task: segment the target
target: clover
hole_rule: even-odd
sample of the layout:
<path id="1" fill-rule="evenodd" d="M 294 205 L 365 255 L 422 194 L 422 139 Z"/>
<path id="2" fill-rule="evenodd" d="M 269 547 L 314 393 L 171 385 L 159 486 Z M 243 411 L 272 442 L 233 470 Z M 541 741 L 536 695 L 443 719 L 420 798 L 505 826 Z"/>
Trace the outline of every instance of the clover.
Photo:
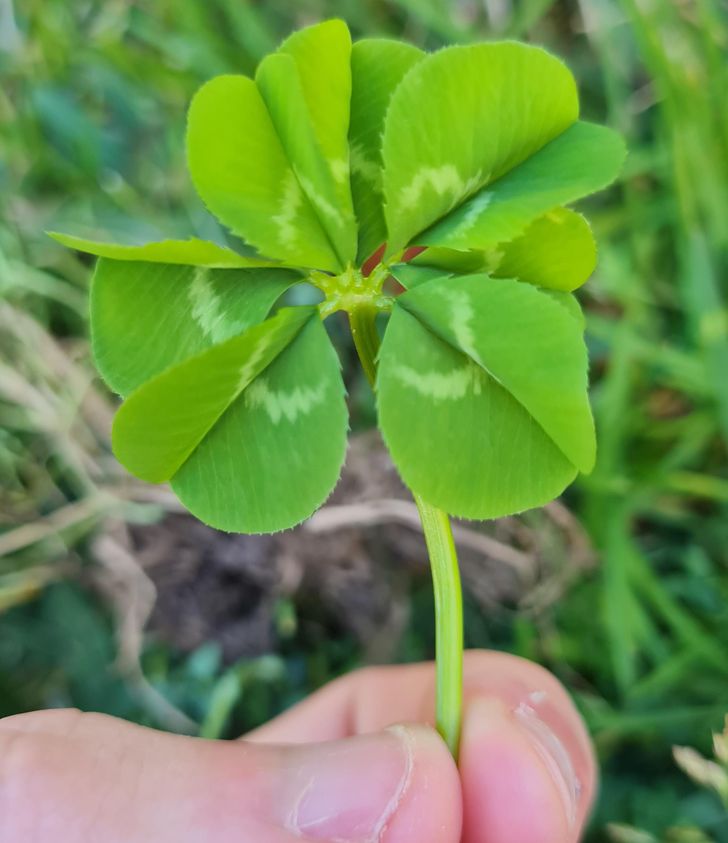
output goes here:
<path id="1" fill-rule="evenodd" d="M 462 616 L 458 570 L 448 516 L 488 520 L 545 504 L 595 463 L 595 432 L 589 404 L 584 319 L 573 293 L 594 271 L 597 247 L 586 219 L 565 206 L 611 183 L 625 157 L 622 140 L 610 129 L 580 120 L 576 84 L 565 64 L 542 49 L 514 42 L 452 46 L 429 54 L 399 40 L 365 39 L 352 44 L 346 24 L 335 19 L 294 33 L 259 64 L 254 78 L 225 74 L 205 83 L 192 100 L 187 127 L 187 156 L 192 181 L 207 207 L 230 232 L 227 245 L 193 239 L 126 247 L 54 233 L 59 242 L 99 257 L 90 289 L 93 357 L 105 382 L 124 399 L 112 428 L 113 452 L 134 476 L 153 483 L 168 482 L 190 513 L 217 529 L 255 534 L 286 529 L 309 517 L 327 499 L 338 479 L 346 453 L 348 418 L 340 361 L 323 322 L 335 313 L 346 313 L 361 362 L 376 394 L 379 427 L 392 459 L 418 505 L 431 559 L 436 598 L 439 729 L 456 753 L 460 723 Z M 286 292 L 303 281 L 320 291 L 318 305 L 285 306 Z"/>

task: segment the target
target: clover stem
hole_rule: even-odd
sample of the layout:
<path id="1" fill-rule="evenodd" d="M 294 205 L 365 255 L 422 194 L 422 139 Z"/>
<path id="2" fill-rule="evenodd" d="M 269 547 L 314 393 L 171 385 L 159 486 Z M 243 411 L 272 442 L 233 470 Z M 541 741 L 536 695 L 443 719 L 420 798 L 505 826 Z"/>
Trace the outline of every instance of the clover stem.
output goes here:
<path id="1" fill-rule="evenodd" d="M 376 371 L 376 359 L 378 354 L 380 342 L 376 327 L 377 309 L 371 306 L 361 305 L 349 313 L 350 327 L 356 350 L 368 381 L 373 390 L 375 389 Z"/>
<path id="2" fill-rule="evenodd" d="M 430 562 L 435 600 L 436 650 L 436 726 L 457 761 L 462 719 L 463 641 L 463 621 L 462 594 L 458 561 L 448 515 L 424 501 L 418 494 L 413 492 L 424 534 Z M 377 308 L 363 306 L 349 312 L 350 325 L 356 349 L 366 376 L 374 391 L 376 382 L 376 363 L 380 342 L 376 327 Z"/>
<path id="3" fill-rule="evenodd" d="M 435 600 L 436 638 L 436 722 L 438 730 L 457 761 L 462 719 L 463 643 L 463 620 L 462 593 L 458 561 L 448 514 L 424 501 L 417 493 L 413 493 L 422 525 L 430 560 Z"/>

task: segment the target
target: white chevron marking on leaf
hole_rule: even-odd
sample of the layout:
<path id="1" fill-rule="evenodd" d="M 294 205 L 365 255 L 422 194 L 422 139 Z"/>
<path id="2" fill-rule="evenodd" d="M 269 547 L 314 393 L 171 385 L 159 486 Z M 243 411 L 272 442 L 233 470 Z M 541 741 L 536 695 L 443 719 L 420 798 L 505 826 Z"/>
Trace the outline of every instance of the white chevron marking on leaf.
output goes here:
<path id="1" fill-rule="evenodd" d="M 446 297 L 451 306 L 451 327 L 458 345 L 468 356 L 478 363 L 483 364 L 475 347 L 475 337 L 473 330 L 472 322 L 475 314 L 468 296 L 464 291 L 446 290 Z"/>
<path id="2" fill-rule="evenodd" d="M 345 183 L 350 175 L 350 167 L 349 162 L 343 159 L 337 159 L 330 162 L 330 168 L 335 181 L 340 184 Z"/>
<path id="3" fill-rule="evenodd" d="M 243 330 L 246 326 L 245 322 L 232 320 L 227 317 L 222 307 L 220 299 L 210 282 L 208 269 L 198 268 L 195 272 L 188 293 L 188 298 L 192 306 L 192 317 L 206 336 L 210 338 L 214 344 L 228 339 Z"/>
<path id="4" fill-rule="evenodd" d="M 238 383 L 238 392 L 247 388 L 251 381 L 255 376 L 258 365 L 271 342 L 271 334 L 267 334 L 255 347 L 244 363 L 240 370 L 240 375 Z"/>
<path id="5" fill-rule="evenodd" d="M 400 196 L 400 207 L 405 210 L 416 207 L 421 201 L 426 188 L 429 187 L 440 196 L 450 195 L 451 208 L 467 196 L 483 182 L 481 171 L 465 181 L 454 164 L 445 164 L 439 167 L 425 167 L 416 172 L 409 184 L 402 188 Z"/>
<path id="6" fill-rule="evenodd" d="M 273 222 L 279 227 L 279 235 L 281 243 L 288 247 L 295 245 L 297 238 L 297 228 L 295 220 L 303 198 L 303 193 L 294 173 L 289 172 L 286 177 L 279 213 L 273 217 Z"/>
<path id="7" fill-rule="evenodd" d="M 318 191 L 312 181 L 299 173 L 298 178 L 308 197 L 312 204 L 323 214 L 340 227 L 344 225 L 344 221 L 342 215 L 339 210 Z"/>
<path id="8" fill-rule="evenodd" d="M 360 144 L 352 141 L 350 150 L 351 170 L 369 182 L 380 192 L 382 188 L 382 171 L 380 165 L 372 159 L 367 157 Z"/>
<path id="9" fill-rule="evenodd" d="M 245 392 L 246 407 L 254 408 L 263 407 L 273 423 L 277 424 L 284 418 L 290 423 L 294 422 L 299 415 L 308 413 L 316 406 L 320 404 L 325 400 L 326 390 L 326 384 L 321 384 L 315 387 L 296 387 L 290 392 L 271 390 L 265 377 L 258 377 Z"/>
<path id="10" fill-rule="evenodd" d="M 469 232 L 472 227 L 473 227 L 483 211 L 489 206 L 494 196 L 493 191 L 483 191 L 477 195 L 471 200 L 471 204 L 455 232 L 455 236 L 461 236 Z"/>
<path id="11" fill-rule="evenodd" d="M 468 360 L 461 368 L 457 368 L 448 373 L 434 372 L 421 373 L 405 365 L 399 365 L 392 371 L 400 381 L 423 395 L 438 401 L 449 400 L 458 400 L 462 398 L 469 392 L 479 396 L 486 374 L 474 363 Z"/>

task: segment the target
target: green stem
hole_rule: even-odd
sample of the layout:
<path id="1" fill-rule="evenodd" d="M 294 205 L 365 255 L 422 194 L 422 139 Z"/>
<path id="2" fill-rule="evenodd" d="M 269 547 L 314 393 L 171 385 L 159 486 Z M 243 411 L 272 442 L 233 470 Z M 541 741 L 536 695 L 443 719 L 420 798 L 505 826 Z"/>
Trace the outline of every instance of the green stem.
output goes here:
<path id="1" fill-rule="evenodd" d="M 435 601 L 436 647 L 436 726 L 457 761 L 462 719 L 463 635 L 462 594 L 458 562 L 448 515 L 424 501 L 418 494 L 413 493 L 424 532 L 431 568 Z M 371 387 L 375 390 L 376 376 L 376 363 L 380 342 L 376 327 L 376 307 L 360 307 L 348 314 L 355 346 L 363 368 Z"/>
<path id="2" fill-rule="evenodd" d="M 376 373 L 376 363 L 380 342 L 376 327 L 376 321 L 377 311 L 374 307 L 363 305 L 349 313 L 350 326 L 356 350 L 368 381 L 373 390 L 375 389 Z"/>
<path id="3" fill-rule="evenodd" d="M 436 640 L 436 721 L 438 730 L 457 761 L 462 719 L 463 647 L 463 621 L 462 594 L 459 567 L 449 519 L 447 514 L 425 502 L 418 494 L 413 493 L 422 524 L 430 560 L 435 600 Z"/>

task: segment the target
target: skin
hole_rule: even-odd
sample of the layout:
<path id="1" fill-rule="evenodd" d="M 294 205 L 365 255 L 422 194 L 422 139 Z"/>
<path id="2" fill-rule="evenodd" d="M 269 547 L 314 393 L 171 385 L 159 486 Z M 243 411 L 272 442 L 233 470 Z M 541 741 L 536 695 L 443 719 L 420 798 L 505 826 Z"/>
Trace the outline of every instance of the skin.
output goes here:
<path id="1" fill-rule="evenodd" d="M 430 664 L 365 669 L 335 681 L 293 709 L 237 742 L 215 742 L 160 733 L 100 715 L 60 709 L 0 719 L 0 843 L 288 843 L 300 840 L 367 843 L 573 843 L 578 840 L 594 795 L 596 772 L 587 733 L 566 692 L 550 674 L 538 666 L 509 655 L 477 651 L 465 654 L 465 716 L 459 770 L 431 725 L 434 708 L 434 666 Z"/>

